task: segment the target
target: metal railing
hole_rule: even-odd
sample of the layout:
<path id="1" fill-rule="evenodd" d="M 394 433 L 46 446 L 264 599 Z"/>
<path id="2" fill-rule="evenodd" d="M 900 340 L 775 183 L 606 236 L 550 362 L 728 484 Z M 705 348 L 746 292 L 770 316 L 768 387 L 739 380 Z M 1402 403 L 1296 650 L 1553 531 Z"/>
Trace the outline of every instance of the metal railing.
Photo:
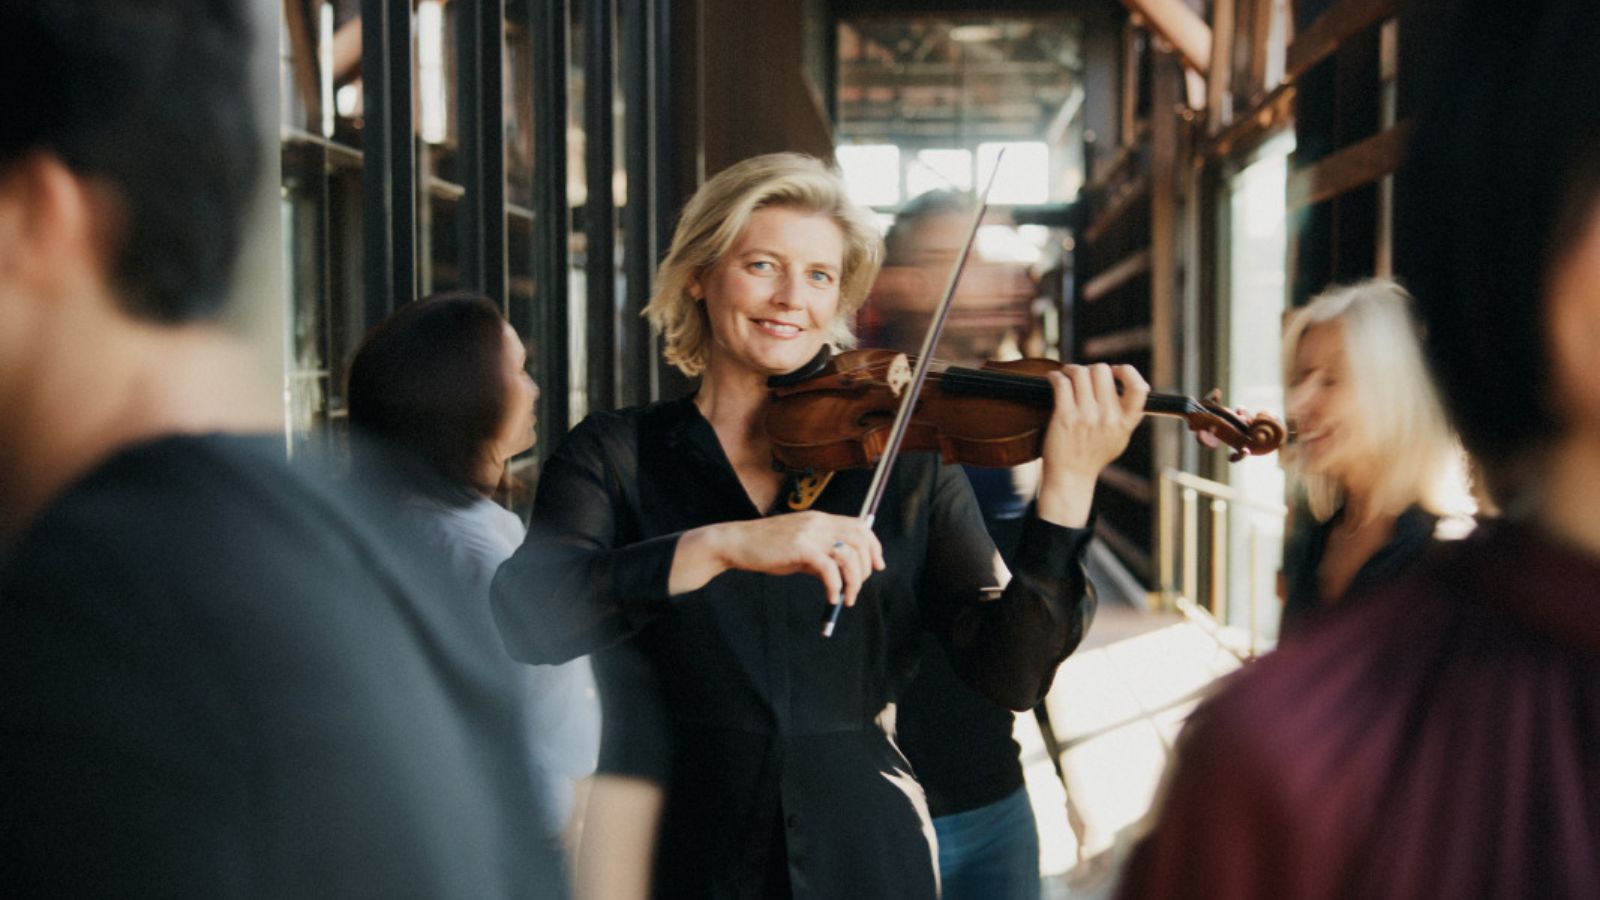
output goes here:
<path id="1" fill-rule="evenodd" d="M 1262 598 L 1262 582 L 1271 583 L 1278 564 L 1277 541 L 1270 552 L 1263 548 L 1269 534 L 1281 536 L 1286 507 L 1243 496 L 1231 486 L 1167 467 L 1160 474 L 1157 492 L 1158 532 L 1157 536 L 1158 580 L 1162 601 L 1196 624 L 1229 653 L 1244 661 L 1267 649 L 1258 624 L 1263 605 L 1276 597 Z M 1242 627 L 1236 624 L 1228 580 L 1231 551 L 1230 516 L 1243 515 L 1246 527 L 1247 606 Z M 1209 527 L 1202 532 L 1200 521 L 1201 498 L 1205 498 L 1210 518 Z M 1208 562 L 1205 584 L 1200 583 L 1202 557 Z"/>

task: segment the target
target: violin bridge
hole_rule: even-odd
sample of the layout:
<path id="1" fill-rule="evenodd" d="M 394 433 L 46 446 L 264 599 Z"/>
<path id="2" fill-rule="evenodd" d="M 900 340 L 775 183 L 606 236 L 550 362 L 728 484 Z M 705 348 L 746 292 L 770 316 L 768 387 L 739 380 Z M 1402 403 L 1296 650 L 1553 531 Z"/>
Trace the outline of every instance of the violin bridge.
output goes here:
<path id="1" fill-rule="evenodd" d="M 835 474 L 831 471 L 819 473 L 809 473 L 796 477 L 794 489 L 786 501 L 789 510 L 802 511 L 810 509 Z"/>
<path id="2" fill-rule="evenodd" d="M 891 362 L 885 377 L 886 382 L 894 397 L 899 397 L 911 380 L 911 369 L 908 358 L 905 353 L 898 353 Z"/>

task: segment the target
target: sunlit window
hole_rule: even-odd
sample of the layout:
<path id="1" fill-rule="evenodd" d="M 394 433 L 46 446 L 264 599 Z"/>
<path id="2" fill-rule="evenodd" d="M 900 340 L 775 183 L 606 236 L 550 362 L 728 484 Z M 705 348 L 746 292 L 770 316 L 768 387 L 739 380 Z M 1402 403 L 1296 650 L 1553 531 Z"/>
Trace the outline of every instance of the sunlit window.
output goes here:
<path id="1" fill-rule="evenodd" d="M 884 144 L 869 145 L 844 145 L 837 148 L 836 157 L 844 176 L 850 197 L 855 203 L 871 206 L 892 206 L 900 203 L 900 152 L 897 146 Z"/>
<path id="2" fill-rule="evenodd" d="M 908 196 L 914 197 L 931 190 L 947 190 L 970 191 L 972 187 L 972 173 L 973 157 L 971 151 L 962 149 L 925 149 L 917 152 L 906 171 L 906 184 Z"/>
<path id="3" fill-rule="evenodd" d="M 1041 251 L 1039 246 L 1029 240 L 1019 229 L 1004 225 L 987 225 L 980 227 L 975 240 L 975 248 L 979 257 L 990 262 L 1031 264 L 1039 260 Z"/>
<path id="4" fill-rule="evenodd" d="M 983 143 L 978 145 L 978 173 L 980 186 L 987 183 L 1001 149 L 1006 150 L 1003 162 L 997 175 L 988 202 L 993 205 L 1040 204 L 1049 201 L 1049 148 L 1044 142 L 1006 142 L 1002 143 Z"/>
<path id="5" fill-rule="evenodd" d="M 347 84 L 339 87 L 335 93 L 337 113 L 346 118 L 354 116 L 360 111 L 362 99 L 360 86 L 356 84 Z"/>
<path id="6" fill-rule="evenodd" d="M 1248 409 L 1280 410 L 1285 403 L 1280 370 L 1281 325 L 1287 297 L 1288 221 L 1285 192 L 1289 155 L 1294 149 L 1294 133 L 1285 131 L 1266 142 L 1258 152 L 1256 161 L 1226 182 L 1229 225 L 1227 247 L 1227 397 Z M 1271 596 L 1275 588 L 1276 564 L 1260 562 L 1279 559 L 1282 536 L 1282 519 L 1245 514 L 1230 517 L 1229 597 Z M 1276 459 L 1251 457 L 1228 469 L 1229 484 L 1245 498 L 1271 504 L 1283 502 L 1284 474 Z M 1263 604 L 1255 609 L 1256 627 L 1264 634 L 1275 634 L 1278 617 L 1277 604 Z M 1229 604 L 1230 624 L 1247 626 L 1250 610 Z"/>
<path id="7" fill-rule="evenodd" d="M 417 10 L 417 63 L 419 83 L 420 131 L 423 140 L 434 144 L 442 143 L 447 138 L 447 94 L 444 64 L 443 29 L 443 10 L 441 0 L 422 0 Z"/>
<path id="8" fill-rule="evenodd" d="M 320 124 L 322 135 L 331 139 L 335 133 L 335 108 L 333 63 L 333 49 L 335 30 L 335 19 L 334 10 L 331 4 L 324 3 L 318 8 L 319 50 L 319 93 L 321 101 L 322 115 Z"/>

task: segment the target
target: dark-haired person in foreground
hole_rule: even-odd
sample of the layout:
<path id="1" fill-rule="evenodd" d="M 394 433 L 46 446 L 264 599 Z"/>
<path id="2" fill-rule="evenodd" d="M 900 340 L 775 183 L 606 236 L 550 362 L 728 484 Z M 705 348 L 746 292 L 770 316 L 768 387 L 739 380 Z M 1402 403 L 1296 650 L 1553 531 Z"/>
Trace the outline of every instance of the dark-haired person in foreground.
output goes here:
<path id="1" fill-rule="evenodd" d="M 427 599 L 459 587 L 419 562 L 409 538 L 314 472 L 285 464 L 279 411 L 253 402 L 246 350 L 217 325 L 260 155 L 248 76 L 252 42 L 245 3 L 191 0 L 0 2 L 0 686 L 0 889 L 9 897 L 559 897 L 559 858 L 539 846 L 526 798 L 533 795 L 518 697 L 503 690 L 484 651 L 499 644 L 493 631 Z"/>
<path id="2" fill-rule="evenodd" d="M 1589 898 L 1600 896 L 1600 379 L 1600 9 L 1592 0 L 1532 0 L 1517 4 L 1469 0 L 1431 24 L 1429 90 L 1398 186 L 1397 269 L 1417 298 L 1443 400 L 1505 518 L 1481 525 L 1469 539 L 1442 545 L 1405 577 L 1293 635 L 1194 714 L 1182 737 L 1177 767 L 1156 828 L 1132 857 L 1120 895 L 1127 898 Z"/>

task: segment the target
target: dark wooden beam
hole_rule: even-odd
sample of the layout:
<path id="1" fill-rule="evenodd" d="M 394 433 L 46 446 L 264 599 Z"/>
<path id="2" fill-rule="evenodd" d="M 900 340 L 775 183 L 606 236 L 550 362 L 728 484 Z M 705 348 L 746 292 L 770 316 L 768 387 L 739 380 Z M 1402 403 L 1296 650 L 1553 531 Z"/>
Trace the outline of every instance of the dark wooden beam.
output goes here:
<path id="1" fill-rule="evenodd" d="M 1083 234 L 1085 240 L 1091 243 L 1098 241 L 1111 227 L 1118 220 L 1138 203 L 1148 202 L 1150 198 L 1150 182 L 1148 176 L 1142 176 L 1136 180 L 1128 182 L 1124 189 L 1107 203 L 1095 216 L 1093 221 Z"/>
<path id="2" fill-rule="evenodd" d="M 1124 146 L 1135 143 L 1141 65 L 1152 51 L 1147 40 L 1142 54 L 1138 52 L 1139 44 L 1138 26 L 1131 22 L 1124 29 L 1123 39 L 1122 72 L 1119 87 L 1121 102 L 1118 144 Z"/>
<path id="3" fill-rule="evenodd" d="M 1087 339 L 1083 344 L 1083 353 L 1086 361 L 1107 360 L 1116 359 L 1124 356 L 1131 351 L 1151 348 L 1152 338 L 1152 328 L 1148 326 L 1136 326 Z"/>
<path id="4" fill-rule="evenodd" d="M 1298 34 L 1287 50 L 1285 65 L 1286 79 L 1297 79 L 1334 52 L 1351 37 L 1377 22 L 1394 15 L 1399 10 L 1399 0 L 1340 0 L 1324 12 L 1304 31 Z"/>
<path id="5" fill-rule="evenodd" d="M 1249 4 L 1250 24 L 1250 41 L 1248 90 L 1251 97 L 1266 93 L 1270 88 L 1265 83 L 1265 76 L 1272 17 L 1274 12 L 1274 0 L 1244 0 Z"/>
<path id="6" fill-rule="evenodd" d="M 1104 467 L 1099 476 L 1101 482 L 1112 486 L 1127 496 L 1144 504 L 1151 504 L 1155 498 L 1151 480 L 1147 475 L 1135 472 L 1115 463 Z"/>
<path id="7" fill-rule="evenodd" d="M 284 19 L 290 42 L 290 50 L 293 60 L 294 80 L 306 109 L 308 130 L 319 131 L 321 118 L 321 94 L 318 76 L 318 62 L 315 32 L 304 0 L 284 0 Z"/>
<path id="8" fill-rule="evenodd" d="M 1109 294 L 1136 276 L 1149 272 L 1151 267 L 1151 254 L 1149 248 L 1145 247 L 1116 262 L 1099 273 L 1085 283 L 1081 291 L 1084 302 L 1093 302 Z"/>
<path id="9" fill-rule="evenodd" d="M 1296 89 L 1292 82 L 1283 82 L 1253 108 L 1235 115 L 1229 125 L 1216 135 L 1206 147 L 1206 155 L 1213 160 L 1246 154 L 1280 127 L 1289 122 L 1293 113 Z"/>
<path id="10" fill-rule="evenodd" d="M 1212 32 L 1207 23 L 1180 0 L 1122 0 L 1131 11 L 1142 17 L 1149 28 L 1164 39 L 1175 50 L 1178 57 L 1188 69 L 1202 74 L 1209 71 L 1212 54 Z"/>
<path id="11" fill-rule="evenodd" d="M 1351 190 L 1373 182 L 1397 170 L 1403 160 L 1411 129 L 1410 121 L 1406 121 L 1326 156 L 1315 164 L 1293 172 L 1289 175 L 1286 199 L 1288 208 L 1292 211 L 1339 196 Z"/>
<path id="12" fill-rule="evenodd" d="M 1230 121 L 1232 112 L 1230 106 L 1235 28 L 1235 0 L 1214 0 L 1212 28 L 1213 33 L 1212 50 L 1207 81 L 1206 106 L 1207 114 L 1206 133 L 1214 135 L 1221 131 Z"/>

